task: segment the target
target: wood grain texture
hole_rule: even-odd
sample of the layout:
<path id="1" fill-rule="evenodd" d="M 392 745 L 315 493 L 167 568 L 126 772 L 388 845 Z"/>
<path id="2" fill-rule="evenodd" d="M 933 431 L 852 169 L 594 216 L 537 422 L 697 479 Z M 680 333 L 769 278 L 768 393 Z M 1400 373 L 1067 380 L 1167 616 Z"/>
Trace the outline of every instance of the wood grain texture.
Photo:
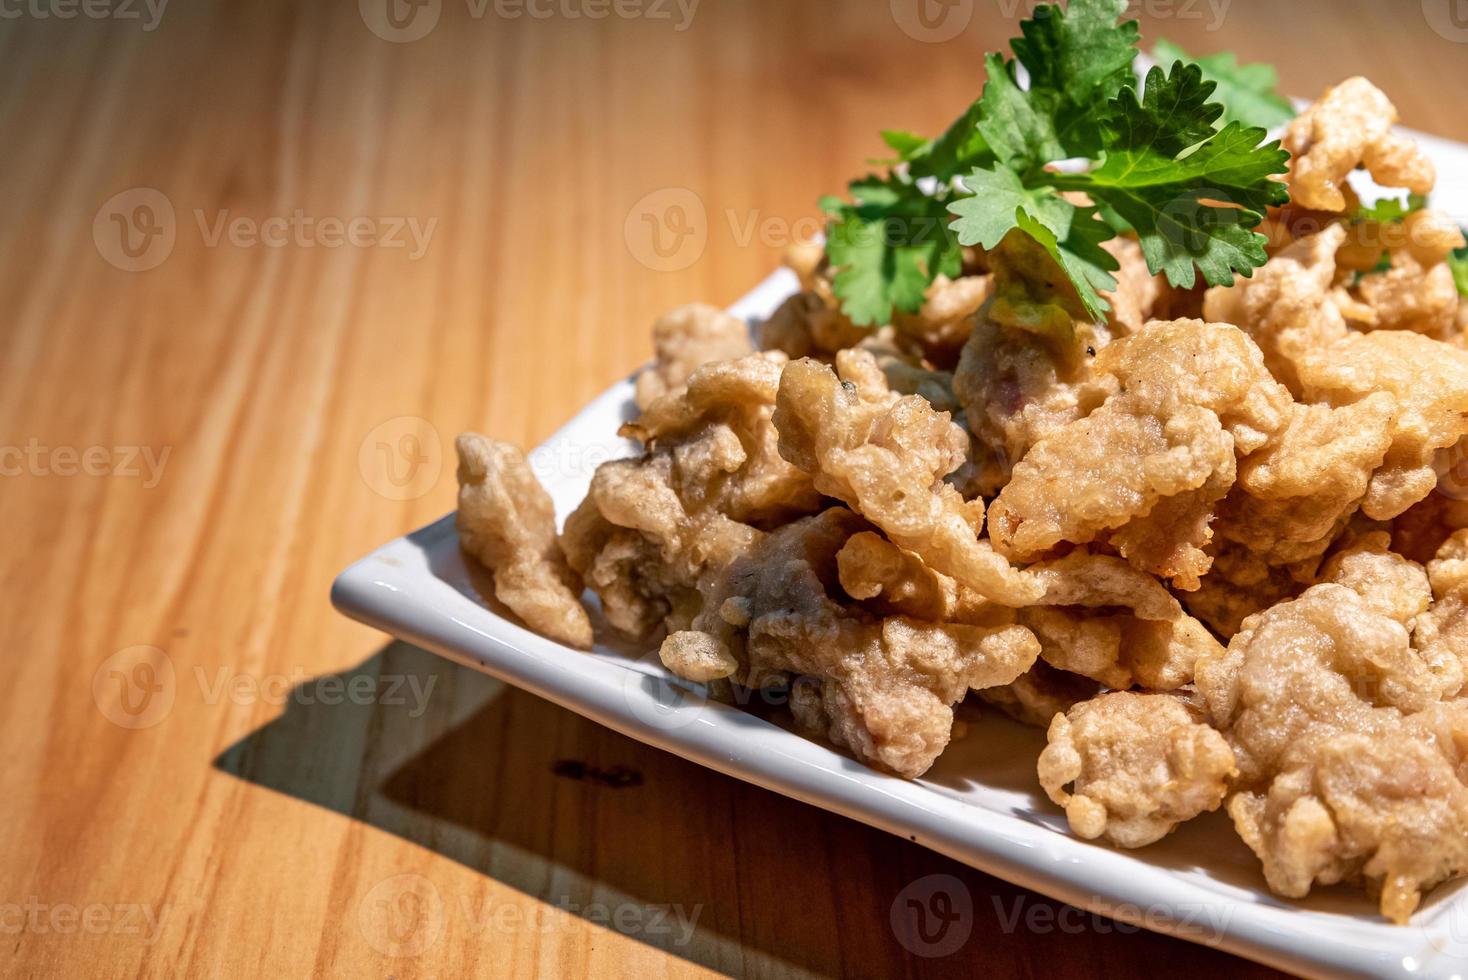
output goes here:
<path id="1" fill-rule="evenodd" d="M 42 0 L 0 21 L 0 436 L 5 547 L 0 550 L 0 617 L 7 682 L 1 691 L 0 955 L 10 976 L 732 976 L 1199 975 L 1266 973 L 1217 952 L 1060 911 L 1057 905 L 885 835 L 699 769 L 344 620 L 326 602 L 333 573 L 373 547 L 453 508 L 447 440 L 469 427 L 532 446 L 646 355 L 646 327 L 661 310 L 690 299 L 730 302 L 775 265 L 790 227 L 876 153 L 879 127 L 936 131 L 979 89 L 979 54 L 1013 34 L 1016 3 L 977 1 L 957 38 L 928 44 L 903 34 L 888 3 L 704 0 L 685 31 L 672 18 L 568 16 L 595 6 L 559 0 L 547 19 L 443 0 L 436 28 L 412 44 L 375 37 L 351 0 L 174 3 L 159 20 L 52 16 Z M 1157 1 L 1142 4 L 1145 31 L 1203 52 L 1232 47 L 1278 64 L 1288 91 L 1307 95 L 1348 74 L 1366 72 L 1391 93 L 1409 125 L 1468 140 L 1461 95 L 1468 49 L 1431 31 L 1417 0 Z M 932 873 L 957 876 L 972 899 L 972 936 L 957 954 L 929 959 L 906 952 L 888 923 L 892 902 L 907 884 Z M 174 210 L 172 251 L 150 271 L 123 271 L 118 227 L 103 203 L 134 187 L 156 190 Z M 702 250 L 649 255 L 639 200 L 701 206 Z M 389 236 L 395 218 L 433 227 L 424 249 L 329 245 L 323 217 Z M 257 223 L 298 213 L 319 223 L 272 246 L 219 230 L 221 216 Z M 424 419 L 438 433 L 404 444 L 401 417 Z"/>

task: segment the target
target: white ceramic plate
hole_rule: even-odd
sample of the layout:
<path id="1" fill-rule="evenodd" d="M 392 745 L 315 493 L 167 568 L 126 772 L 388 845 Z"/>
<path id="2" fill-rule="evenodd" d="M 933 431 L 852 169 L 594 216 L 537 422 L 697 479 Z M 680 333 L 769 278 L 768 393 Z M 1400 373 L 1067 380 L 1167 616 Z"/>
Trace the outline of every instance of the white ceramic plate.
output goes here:
<path id="1" fill-rule="evenodd" d="M 1349 889 L 1319 889 L 1307 902 L 1286 902 L 1268 894 L 1254 858 L 1219 812 L 1204 816 L 1152 847 L 1126 852 L 1079 840 L 1067 832 L 1063 815 L 1039 791 L 1033 765 L 1044 735 L 987 713 L 922 780 L 908 781 L 875 772 L 826 745 L 809 741 L 758 715 L 713 701 L 663 670 L 655 652 L 600 645 L 589 655 L 541 638 L 493 611 L 484 600 L 486 574 L 465 564 L 450 516 L 381 548 L 344 572 L 333 585 L 333 602 L 346 614 L 475 669 L 482 670 L 632 737 L 729 775 L 883 829 L 1066 903 L 1311 976 L 1468 977 L 1468 892 L 1460 884 L 1437 889 L 1407 927 L 1390 926 L 1361 894 Z M 531 456 L 562 517 L 580 502 L 598 463 L 636 451 L 614 432 L 632 410 L 632 384 L 624 380 L 595 400 Z M 1428 137 L 1423 142 L 1440 164 L 1438 205 L 1463 221 L 1468 211 L 1468 147 Z M 793 275 L 780 271 L 730 309 L 747 320 L 765 317 L 797 287 Z"/>

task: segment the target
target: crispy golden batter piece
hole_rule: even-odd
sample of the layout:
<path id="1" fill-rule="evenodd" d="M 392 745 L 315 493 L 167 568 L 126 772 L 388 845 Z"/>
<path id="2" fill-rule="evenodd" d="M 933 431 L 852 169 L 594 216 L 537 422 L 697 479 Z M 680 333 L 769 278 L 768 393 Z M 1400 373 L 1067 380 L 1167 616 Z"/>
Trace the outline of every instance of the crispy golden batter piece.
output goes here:
<path id="1" fill-rule="evenodd" d="M 650 403 L 640 417 L 624 426 L 621 434 L 644 441 L 649 450 L 641 457 L 604 463 L 593 478 L 587 502 L 569 518 L 562 543 L 571 564 L 599 596 L 609 623 L 619 630 L 641 638 L 686 628 L 701 607 L 700 583 L 760 539 L 762 529 L 819 509 L 823 502 L 808 476 L 781 458 L 772 418 L 784 356 L 776 351 L 706 364 L 689 375 L 685 384 Z"/>
<path id="2" fill-rule="evenodd" d="M 898 314 L 894 320 L 897 331 L 920 347 L 924 357 L 934 363 L 952 369 L 957 363 L 959 354 L 973 328 L 976 315 L 993 293 L 993 277 L 988 275 L 966 276 L 953 280 L 941 275 L 928 288 L 922 309 L 916 314 Z"/>
<path id="3" fill-rule="evenodd" d="M 819 689 L 803 686 L 791 706 L 802 726 L 852 750 L 862 760 L 911 778 L 923 774 L 950 741 L 953 719 L 952 706 L 969 690 L 1010 683 L 1033 664 L 1039 645 L 1023 627 L 928 623 L 902 616 L 877 617 L 839 602 L 837 554 L 851 537 L 869 528 L 865 521 L 841 507 L 781 527 L 720 572 L 696 625 L 697 637 L 677 632 L 664 641 L 664 663 L 675 671 L 690 664 L 704 676 L 727 655 L 740 665 L 731 678 L 754 689 L 790 675 L 818 677 Z"/>
<path id="4" fill-rule="evenodd" d="M 1095 681 L 1054 668 L 1043 660 L 1038 660 L 1030 669 L 1010 684 L 987 688 L 976 693 L 980 699 L 995 706 L 1015 720 L 1034 727 L 1048 728 L 1057 714 L 1063 714 L 1079 703 L 1089 700 L 1101 692 L 1101 687 Z"/>
<path id="5" fill-rule="evenodd" d="M 903 550 L 874 532 L 864 531 L 852 536 L 837 554 L 838 577 L 843 590 L 851 597 L 863 602 L 866 607 L 885 615 L 902 615 L 931 622 L 957 622 L 991 624 L 1006 618 L 1013 621 L 1013 612 L 991 602 L 947 576 L 928 567 L 917 555 Z"/>
<path id="6" fill-rule="evenodd" d="M 1087 839 L 1102 837 L 1119 846 L 1135 849 L 1161 839 L 1182 823 L 1221 804 L 1234 769 L 1233 754 L 1223 736 L 1203 722 L 1202 713 L 1181 698 L 1168 694 L 1109 693 L 1072 707 L 1067 714 L 1055 716 L 1037 766 L 1040 782 L 1052 801 L 1063 807 L 1072 832 Z"/>
<path id="7" fill-rule="evenodd" d="M 1233 285 L 1209 288 L 1204 299 L 1204 319 L 1237 325 L 1259 346 L 1270 373 L 1298 397 L 1301 392 L 1295 363 L 1308 351 L 1328 345 L 1350 332 L 1343 315 L 1334 298 L 1335 255 L 1347 235 L 1343 226 L 1334 223 L 1318 233 L 1303 237 L 1272 257 L 1248 279 L 1237 279 Z"/>
<path id="8" fill-rule="evenodd" d="M 998 551 L 1020 562 L 1038 558 L 1062 542 L 1081 544 L 1105 537 L 1139 568 L 1170 579 L 1181 589 L 1196 589 L 1210 562 L 1203 549 L 1212 535 L 1208 527 L 1214 506 L 1234 484 L 1237 453 L 1255 449 L 1285 422 L 1289 394 L 1266 373 L 1259 350 L 1234 326 L 1196 321 L 1152 322 L 1138 334 L 1115 343 L 1097 358 L 1098 366 L 1116 377 L 1125 388 L 1093 413 L 1048 435 L 1015 467 L 1013 476 L 990 509 L 991 535 Z"/>
<path id="9" fill-rule="evenodd" d="M 638 375 L 635 385 L 635 400 L 639 408 L 646 408 L 653 400 L 682 386 L 695 370 L 706 363 L 739 358 L 751 353 L 752 347 L 748 327 L 743 321 L 707 304 L 696 303 L 680 307 L 660 317 L 653 326 L 655 363 Z"/>
<path id="10" fill-rule="evenodd" d="M 1446 540 L 1425 570 L 1431 591 L 1431 606 L 1414 621 L 1413 644 L 1427 662 L 1434 664 L 1445 677 L 1453 678 L 1453 664 L 1458 666 L 1459 679 L 1455 682 L 1448 680 L 1445 695 L 1451 697 L 1462 696 L 1464 684 L 1468 681 L 1468 531 L 1459 530 Z"/>
<path id="11" fill-rule="evenodd" d="M 1390 534 L 1385 531 L 1373 531 L 1361 535 L 1330 557 L 1321 569 L 1320 581 L 1344 585 L 1357 593 L 1371 612 L 1386 616 L 1411 629 L 1416 618 L 1427 611 L 1433 595 L 1427 572 L 1422 566 L 1390 551 Z"/>
<path id="12" fill-rule="evenodd" d="M 1365 730 L 1427 707 L 1443 694 L 1442 679 L 1411 648 L 1406 626 L 1371 609 L 1354 590 L 1328 582 L 1311 588 L 1298 598 L 1278 604 L 1246 621 L 1221 657 L 1210 657 L 1196 665 L 1197 687 L 1215 724 L 1231 736 L 1241 772 L 1241 785 L 1252 786 L 1269 781 L 1290 745 L 1321 724 L 1340 731 Z M 1382 708 L 1392 708 L 1395 714 L 1377 714 Z"/>
<path id="13" fill-rule="evenodd" d="M 1302 897 L 1313 884 L 1363 878 L 1382 888 L 1382 913 L 1402 922 L 1415 906 L 1421 890 L 1468 869 L 1468 791 L 1434 739 L 1412 716 L 1431 710 L 1453 680 L 1410 647 L 1407 628 L 1343 585 L 1321 584 L 1248 620 L 1222 656 L 1204 658 L 1197 666 L 1197 688 L 1215 725 L 1229 738 L 1240 774 L 1228 809 L 1241 835 L 1261 859 L 1271 888 L 1288 897 Z"/>
<path id="14" fill-rule="evenodd" d="M 1299 362 L 1300 378 L 1308 400 L 1341 406 L 1362 400 L 1382 390 L 1394 397 L 1397 409 L 1390 427 L 1392 441 L 1383 463 L 1372 475 L 1361 510 L 1373 520 L 1391 520 L 1430 493 L 1439 479 L 1434 464 L 1437 452 L 1453 446 L 1468 433 L 1468 353 L 1411 332 L 1378 331 L 1366 334 L 1352 334 L 1323 349 L 1305 353 Z"/>
<path id="15" fill-rule="evenodd" d="M 882 327 L 875 330 L 854 348 L 869 352 L 883 375 L 885 384 L 893 393 L 922 395 L 938 411 L 954 412 L 959 406 L 952 389 L 953 379 L 950 372 L 929 368 L 920 355 L 904 348 L 893 327 Z M 849 350 L 836 353 L 838 364 Z"/>
<path id="16" fill-rule="evenodd" d="M 654 452 L 672 455 L 671 484 L 688 509 L 714 509 L 733 519 L 763 527 L 818 510 L 822 500 L 808 476 L 781 458 L 772 418 L 779 379 L 786 360 L 779 352 L 766 352 L 735 360 L 712 363 L 694 371 L 685 387 L 653 402 L 639 418 L 622 426 L 621 434 L 646 443 Z"/>
<path id="17" fill-rule="evenodd" d="M 1383 461 L 1392 442 L 1390 427 L 1397 410 L 1393 396 L 1379 391 L 1344 407 L 1296 404 L 1291 407 L 1288 424 L 1269 445 L 1240 463 L 1236 485 L 1220 506 L 1214 529 L 1219 538 L 1241 545 L 1266 565 L 1278 567 L 1322 556 L 1351 515 L 1360 508 L 1372 476 Z"/>
<path id="18" fill-rule="evenodd" d="M 1347 319 L 1362 329 L 1402 330 L 1411 331 L 1438 339 L 1447 339 L 1454 334 L 1459 305 L 1459 295 L 1450 269 L 1444 262 L 1426 267 L 1405 250 L 1393 254 L 1389 270 L 1364 274 L 1356 288 L 1361 298 L 1360 308 L 1354 315 L 1347 313 Z"/>
<path id="19" fill-rule="evenodd" d="M 1177 599 L 1155 578 L 1114 556 L 1090 553 L 1083 549 L 1077 549 L 1064 557 L 1035 564 L 1027 570 L 1045 591 L 1035 604 L 1047 606 L 1116 607 L 1129 609 L 1137 618 L 1169 623 L 1183 616 Z"/>
<path id="20" fill-rule="evenodd" d="M 1411 139 L 1394 134 L 1391 128 L 1399 113 L 1386 96 L 1365 78 L 1352 77 L 1331 88 L 1289 124 L 1281 142 L 1292 156 L 1288 179 L 1292 201 L 1307 208 L 1337 212 L 1346 210 L 1346 179 L 1351 171 L 1363 165 L 1378 183 L 1392 187 L 1403 187 L 1424 195 L 1432 189 L 1436 175 L 1432 163 Z"/>
<path id="21" fill-rule="evenodd" d="M 1297 581 L 1287 568 L 1269 565 L 1244 547 L 1221 537 L 1216 537 L 1208 548 L 1214 563 L 1196 591 L 1181 593 L 1180 598 L 1187 611 L 1222 637 L 1232 637 L 1246 618 L 1300 592 L 1309 583 Z"/>
<path id="22" fill-rule="evenodd" d="M 1173 621 L 1144 620 L 1134 616 L 1083 612 L 1065 608 L 1031 607 L 1020 611 L 1019 621 L 1032 630 L 1041 645 L 1041 658 L 1055 668 L 1092 679 L 1113 691 L 1141 687 L 1156 691 L 1175 691 L 1193 682 L 1195 663 L 1202 657 L 1221 652 L 1222 647 L 1199 621 L 1181 614 Z"/>
<path id="23" fill-rule="evenodd" d="M 979 540 L 983 519 L 982 501 L 966 501 L 942 479 L 966 461 L 968 435 L 920 397 L 908 396 L 888 401 L 872 390 L 875 368 L 868 353 L 856 351 L 840 363 L 846 375 L 843 381 L 827 366 L 810 359 L 790 363 L 781 378 L 774 420 L 782 456 L 811 476 L 817 491 L 843 501 L 882 530 L 894 544 L 919 556 L 925 564 L 989 599 L 1016 607 L 1039 598 L 1040 587 Z"/>
<path id="24" fill-rule="evenodd" d="M 547 637 L 581 649 L 590 649 L 593 640 L 591 623 L 580 601 L 581 584 L 558 547 L 554 509 L 550 496 L 535 477 L 524 454 L 514 446 L 468 432 L 457 438 L 459 493 L 457 523 L 461 547 L 493 571 L 495 595 L 531 628 Z"/>
<path id="25" fill-rule="evenodd" d="M 1108 322 L 1115 337 L 1138 332 L 1154 314 L 1161 299 L 1165 280 L 1152 274 L 1148 268 L 1140 244 L 1132 238 L 1118 237 L 1104 242 L 1101 247 L 1117 259 L 1120 267 L 1113 275 L 1117 282 L 1115 291 L 1101 293 L 1111 307 L 1107 315 Z"/>

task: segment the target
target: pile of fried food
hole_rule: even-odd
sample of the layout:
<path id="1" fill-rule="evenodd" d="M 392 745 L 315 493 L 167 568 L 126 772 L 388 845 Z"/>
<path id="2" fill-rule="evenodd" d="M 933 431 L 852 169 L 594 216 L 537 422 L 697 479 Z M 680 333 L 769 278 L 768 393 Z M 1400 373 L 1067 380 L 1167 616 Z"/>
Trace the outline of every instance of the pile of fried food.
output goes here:
<path id="1" fill-rule="evenodd" d="M 621 430 L 646 447 L 641 456 L 602 464 L 584 501 L 558 533 L 550 500 L 518 449 L 475 435 L 460 436 L 460 532 L 464 548 L 494 571 L 496 596 L 535 631 L 580 649 L 594 642 L 582 587 L 595 593 L 609 629 L 655 643 L 670 671 L 716 690 L 788 688 L 796 724 L 882 770 L 918 778 L 953 738 L 954 706 L 970 694 L 1049 734 L 1037 775 L 1078 836 L 1138 848 L 1222 804 L 1278 895 L 1304 897 L 1314 884 L 1365 883 L 1388 918 L 1403 923 L 1433 885 L 1468 870 L 1468 496 L 1456 449 L 1468 433 L 1468 308 L 1444 262 L 1464 241 L 1453 221 L 1423 208 L 1389 222 L 1366 221 L 1346 177 L 1359 166 L 1383 185 L 1427 194 L 1435 171 L 1413 142 L 1392 132 L 1396 109 L 1364 78 L 1337 85 L 1288 127 L 1290 205 L 1268 213 L 1269 262 L 1232 286 L 1180 290 L 1149 274 L 1136 242 L 1121 237 L 1105 244 L 1122 265 L 1106 322 L 1092 322 L 1034 240 L 1014 232 L 992 251 L 966 250 L 962 277 L 935 281 L 924 309 L 879 329 L 855 327 L 832 298 L 831 271 L 819 245 L 791 254 L 804 288 L 763 324 L 755 351 L 744 323 L 704 305 L 679 308 L 655 324 L 656 363 L 636 380 L 637 417 Z"/>

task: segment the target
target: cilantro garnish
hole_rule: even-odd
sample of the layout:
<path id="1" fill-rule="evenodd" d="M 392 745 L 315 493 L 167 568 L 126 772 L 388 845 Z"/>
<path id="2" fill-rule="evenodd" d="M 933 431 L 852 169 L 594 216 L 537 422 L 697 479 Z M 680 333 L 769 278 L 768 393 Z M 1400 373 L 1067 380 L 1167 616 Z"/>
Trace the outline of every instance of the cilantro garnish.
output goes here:
<path id="1" fill-rule="evenodd" d="M 828 228 L 826 252 L 836 272 L 832 288 L 843 301 L 842 310 L 858 325 L 886 324 L 894 308 L 915 313 L 923 305 L 925 291 L 938 274 L 956 277 L 961 271 L 961 251 L 948 222 L 944 198 L 926 194 L 910 180 L 894 174 L 885 178 L 870 177 L 851 183 L 852 203 L 826 197 L 820 206 L 832 219 Z"/>
<path id="2" fill-rule="evenodd" d="M 1265 263 L 1264 237 L 1254 232 L 1266 207 L 1288 202 L 1287 187 L 1271 177 L 1285 172 L 1288 155 L 1259 127 L 1225 119 L 1227 109 L 1213 98 L 1220 85 L 1198 64 L 1174 63 L 1170 71 L 1154 69 L 1140 86 L 1132 69 L 1139 37 L 1136 21 L 1120 21 L 1128 0 L 1072 0 L 1067 8 L 1042 3 L 1011 43 L 1013 61 L 993 53 L 986 58 L 988 81 L 980 98 L 940 137 L 930 140 L 899 130 L 881 134 L 898 157 L 888 174 L 853 182 L 850 202 L 827 198 L 821 206 L 831 217 L 827 249 L 843 311 L 858 325 L 881 324 L 921 308 L 926 289 L 938 275 L 957 276 L 964 244 L 994 248 L 1012 231 L 1030 236 L 1056 261 L 1089 314 L 1099 318 L 1110 308 L 1100 294 L 1115 287 L 1116 260 L 1100 245 L 1123 230 L 1136 235 L 1151 270 L 1178 286 L 1192 286 L 1199 272 L 1209 285 L 1227 284 Z M 1255 65 L 1236 70 L 1251 84 L 1259 80 Z M 1079 191 L 1090 203 L 1063 195 Z"/>
<path id="3" fill-rule="evenodd" d="M 1458 291 L 1461 296 L 1468 298 L 1468 246 L 1454 251 L 1447 260 Z M 1464 229 L 1465 238 L 1468 238 L 1468 229 Z"/>
<path id="4" fill-rule="evenodd" d="M 1292 103 L 1277 93 L 1278 74 L 1272 66 L 1260 63 L 1239 64 L 1233 52 L 1223 52 L 1196 58 L 1189 56 L 1183 49 L 1166 40 L 1159 40 L 1154 47 L 1154 55 L 1160 66 L 1165 69 L 1178 62 L 1198 65 L 1206 79 L 1217 84 L 1216 96 L 1224 107 L 1221 123 L 1238 122 L 1244 125 L 1271 129 L 1289 122 L 1296 114 Z"/>
<path id="5" fill-rule="evenodd" d="M 1369 206 L 1361 206 L 1354 218 L 1354 222 L 1372 222 L 1385 224 L 1402 220 L 1412 213 L 1427 208 L 1428 201 L 1425 195 L 1411 193 L 1405 201 L 1394 198 L 1384 198 Z"/>

